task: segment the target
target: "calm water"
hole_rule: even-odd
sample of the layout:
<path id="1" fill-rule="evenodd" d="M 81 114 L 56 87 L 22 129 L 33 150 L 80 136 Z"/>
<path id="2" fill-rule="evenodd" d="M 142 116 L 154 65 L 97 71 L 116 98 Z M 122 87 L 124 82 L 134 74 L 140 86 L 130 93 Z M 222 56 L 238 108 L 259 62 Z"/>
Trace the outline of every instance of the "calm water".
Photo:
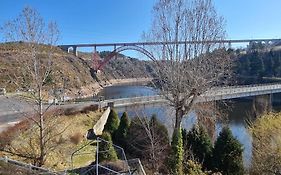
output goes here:
<path id="1" fill-rule="evenodd" d="M 238 99 L 229 101 L 229 108 L 226 113 L 228 114 L 228 122 L 231 130 L 234 136 L 243 144 L 244 149 L 243 156 L 245 168 L 250 166 L 252 151 L 252 139 L 247 129 L 247 125 L 246 121 L 251 111 L 252 107 L 252 101 L 249 97 L 249 99 Z M 166 125 L 170 133 L 171 133 L 173 121 L 171 116 L 175 116 L 172 108 L 166 105 L 156 104 L 158 105 L 145 105 L 116 108 L 120 117 L 124 111 L 128 112 L 130 117 L 139 116 L 151 116 L 152 114 L 156 114 L 160 120 Z M 99 95 L 102 95 L 106 99 L 132 97 L 153 95 L 158 93 L 152 88 L 146 86 L 136 85 L 119 85 L 115 86 L 110 86 L 105 88 Z M 189 129 L 191 128 L 193 124 L 197 122 L 196 116 L 195 112 L 190 112 L 184 119 L 182 124 L 184 128 Z M 216 125 L 216 135 L 218 135 L 222 128 L 223 123 L 217 122 Z M 279 110 L 281 106 L 277 106 L 275 109 Z"/>

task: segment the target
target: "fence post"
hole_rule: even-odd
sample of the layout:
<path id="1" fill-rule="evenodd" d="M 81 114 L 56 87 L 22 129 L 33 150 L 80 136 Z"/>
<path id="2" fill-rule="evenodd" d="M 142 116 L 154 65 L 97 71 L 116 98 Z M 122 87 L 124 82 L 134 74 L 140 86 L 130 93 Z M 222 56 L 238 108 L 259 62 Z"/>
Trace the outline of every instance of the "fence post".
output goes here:
<path id="1" fill-rule="evenodd" d="M 5 163 L 8 163 L 8 157 L 6 155 L 4 159 Z"/>

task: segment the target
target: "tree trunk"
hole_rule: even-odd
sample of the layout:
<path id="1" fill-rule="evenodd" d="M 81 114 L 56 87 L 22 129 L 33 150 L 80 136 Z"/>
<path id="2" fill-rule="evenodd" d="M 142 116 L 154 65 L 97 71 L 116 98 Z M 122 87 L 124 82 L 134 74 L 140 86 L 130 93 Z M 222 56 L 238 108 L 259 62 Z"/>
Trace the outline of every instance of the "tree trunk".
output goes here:
<path id="1" fill-rule="evenodd" d="M 181 126 L 182 119 L 184 114 L 182 109 L 178 108 L 176 110 L 176 119 L 175 124 L 174 131 L 177 131 Z"/>
<path id="2" fill-rule="evenodd" d="M 39 88 L 39 110 L 40 124 L 39 129 L 40 134 L 39 138 L 40 146 L 40 153 L 38 162 L 38 166 L 42 166 L 44 163 L 44 154 L 45 156 L 44 151 L 45 153 L 44 146 L 44 121 L 43 112 L 42 95 L 41 88 Z"/>

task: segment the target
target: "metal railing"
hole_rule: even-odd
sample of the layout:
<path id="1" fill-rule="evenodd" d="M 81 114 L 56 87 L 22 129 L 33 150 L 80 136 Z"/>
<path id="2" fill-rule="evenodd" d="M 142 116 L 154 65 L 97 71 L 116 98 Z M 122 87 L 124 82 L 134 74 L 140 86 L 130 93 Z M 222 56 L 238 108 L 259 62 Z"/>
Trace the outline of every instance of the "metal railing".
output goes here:
<path id="1" fill-rule="evenodd" d="M 31 164 L 27 164 L 22 162 L 10 159 L 6 156 L 4 157 L 0 157 L 0 161 L 2 161 L 8 164 L 9 164 L 20 167 L 21 168 L 26 170 L 31 173 L 41 174 L 48 175 L 61 175 L 65 173 L 60 173 L 44 168 L 35 166 Z"/>
<path id="2" fill-rule="evenodd" d="M 200 96 L 197 101 L 198 102 L 220 100 L 238 98 L 252 96 L 269 94 L 281 92 L 281 84 L 277 84 L 271 83 L 269 84 L 258 84 L 252 85 L 238 86 L 234 86 L 216 87 L 212 88 L 208 91 L 201 95 Z M 149 96 L 131 97 L 127 98 L 111 99 L 104 100 L 102 103 L 103 106 L 106 106 L 108 103 L 113 102 L 115 107 L 116 106 L 122 106 L 138 104 L 151 103 L 160 103 L 167 102 L 165 96 L 161 95 L 152 95 L 154 96 Z"/>

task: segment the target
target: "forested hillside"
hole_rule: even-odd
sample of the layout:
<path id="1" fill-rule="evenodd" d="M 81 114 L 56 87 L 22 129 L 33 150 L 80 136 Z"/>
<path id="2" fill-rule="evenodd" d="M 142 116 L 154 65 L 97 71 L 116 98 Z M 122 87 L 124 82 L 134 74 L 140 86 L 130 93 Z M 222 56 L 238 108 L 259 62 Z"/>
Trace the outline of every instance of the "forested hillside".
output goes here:
<path id="1" fill-rule="evenodd" d="M 281 78 L 281 51 L 275 51 L 261 52 L 254 50 L 255 51 L 250 51 L 245 54 L 238 54 L 236 58 L 234 71 L 237 78 L 236 79 L 240 85 L 241 84 L 246 83 L 246 84 L 255 83 L 266 83 L 278 81 L 279 78 Z"/>

